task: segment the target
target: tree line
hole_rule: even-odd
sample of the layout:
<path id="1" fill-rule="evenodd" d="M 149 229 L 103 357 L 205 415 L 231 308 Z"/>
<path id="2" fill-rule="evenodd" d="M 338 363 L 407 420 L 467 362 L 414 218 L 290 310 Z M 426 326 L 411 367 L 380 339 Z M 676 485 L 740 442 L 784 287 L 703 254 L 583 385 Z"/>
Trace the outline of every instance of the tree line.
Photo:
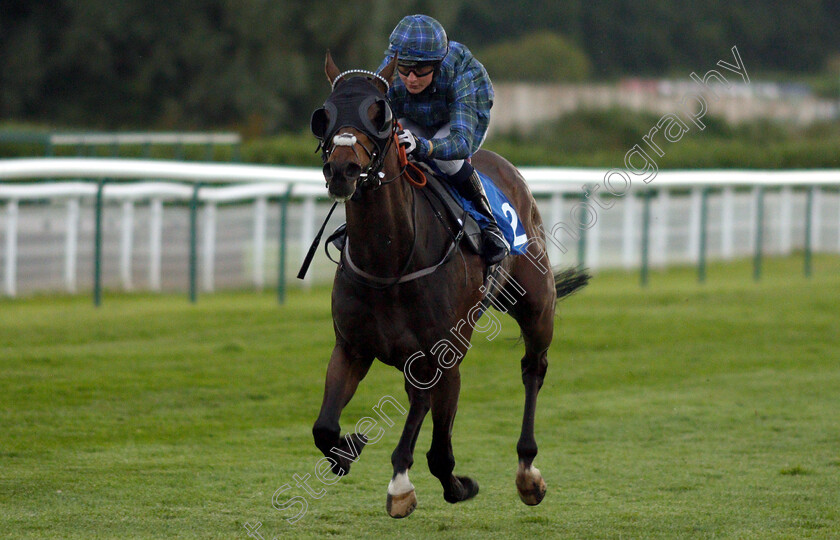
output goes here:
<path id="1" fill-rule="evenodd" d="M 822 69 L 830 55 L 840 52 L 840 0 L 800 0 L 796 3 L 747 0 L 692 2 L 685 0 L 522 0 L 502 3 L 492 0 L 350 0 L 343 1 L 243 0 L 6 0 L 0 3 L 0 119 L 106 129 L 237 129 L 249 136 L 303 128 L 312 109 L 325 98 L 328 89 L 323 74 L 323 54 L 328 47 L 342 67 L 377 67 L 394 24 L 406 13 L 430 13 L 445 25 L 451 38 L 465 43 L 479 55 L 485 52 L 495 80 L 521 76 L 514 68 L 523 66 L 522 52 L 530 36 L 542 36 L 533 49 L 546 60 L 525 72 L 530 80 L 590 77 L 604 79 L 628 74 L 659 75 L 695 70 L 737 45 L 752 71 L 803 73 Z M 560 65 L 579 66 L 563 70 L 539 67 Z"/>

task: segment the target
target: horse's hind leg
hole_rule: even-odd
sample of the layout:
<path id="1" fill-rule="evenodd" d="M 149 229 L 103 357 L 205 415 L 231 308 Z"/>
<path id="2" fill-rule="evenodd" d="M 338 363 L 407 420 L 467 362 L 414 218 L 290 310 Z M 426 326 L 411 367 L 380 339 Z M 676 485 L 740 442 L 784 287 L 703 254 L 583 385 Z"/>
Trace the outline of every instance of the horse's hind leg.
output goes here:
<path id="1" fill-rule="evenodd" d="M 354 394 L 360 382 L 367 373 L 372 363 L 372 359 L 353 358 L 341 345 L 336 345 L 332 353 L 327 371 L 324 396 L 319 416 L 313 427 L 313 434 L 316 445 L 324 455 L 333 460 L 333 474 L 343 475 L 348 473 L 352 462 L 356 461 L 367 440 L 364 436 L 354 433 L 341 438 L 339 420 L 342 411 Z"/>
<path id="2" fill-rule="evenodd" d="M 543 382 L 547 367 L 547 360 L 546 351 L 534 354 L 526 353 L 521 362 L 523 383 L 525 387 L 525 403 L 521 433 L 517 446 L 517 451 L 519 462 L 516 478 L 516 484 L 520 497 L 525 504 L 536 505 L 542 501 L 546 491 L 546 485 L 539 470 L 531 465 L 537 454 L 538 449 L 534 434 L 534 424 L 537 396 Z"/>
<path id="3" fill-rule="evenodd" d="M 532 465 L 538 451 L 534 433 L 534 426 L 537 397 L 543 383 L 547 369 L 547 352 L 553 336 L 554 304 L 553 290 L 548 289 L 542 299 L 533 290 L 526 287 L 528 291 L 522 302 L 514 306 L 512 314 L 520 326 L 525 344 L 525 354 L 521 361 L 521 369 L 522 379 L 525 390 L 525 402 L 521 433 L 517 446 L 519 462 L 516 478 L 516 484 L 521 500 L 528 505 L 538 505 L 542 500 L 546 491 L 546 485 L 539 470 Z"/>
<path id="4" fill-rule="evenodd" d="M 478 482 L 466 476 L 456 476 L 452 474 L 455 464 L 451 441 L 452 430 L 458 402 L 460 389 L 460 377 L 458 365 L 448 370 L 432 390 L 431 399 L 431 408 L 434 425 L 431 447 L 427 454 L 428 465 L 431 473 L 438 478 L 444 488 L 444 498 L 447 502 L 454 503 L 463 501 L 473 498 L 479 491 Z"/>

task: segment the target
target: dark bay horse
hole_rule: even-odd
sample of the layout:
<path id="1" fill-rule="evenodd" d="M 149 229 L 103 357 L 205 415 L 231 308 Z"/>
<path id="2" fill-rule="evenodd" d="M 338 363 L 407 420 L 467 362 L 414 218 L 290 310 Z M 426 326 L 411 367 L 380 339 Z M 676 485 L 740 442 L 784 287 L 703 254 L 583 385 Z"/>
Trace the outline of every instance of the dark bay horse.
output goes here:
<path id="1" fill-rule="evenodd" d="M 519 463 L 515 481 L 521 499 L 528 505 L 540 504 L 547 488 L 538 469 L 532 465 L 538 450 L 533 431 L 536 401 L 546 373 L 548 349 L 552 339 L 556 299 L 586 284 L 587 273 L 574 271 L 553 275 L 545 249 L 542 222 L 534 200 L 520 173 L 508 162 L 494 153 L 480 150 L 471 160 L 475 167 L 492 178 L 514 206 L 528 236 L 528 255 L 509 256 L 491 276 L 496 276 L 494 287 L 487 286 L 486 269 L 481 257 L 456 245 L 453 253 L 453 234 L 408 174 L 395 138 L 396 124 L 385 96 L 397 59 L 377 74 L 358 70 L 341 73 L 328 53 L 325 72 L 334 89 L 324 107 L 313 114 L 312 127 L 323 148 L 325 178 L 330 198 L 346 202 L 346 242 L 332 291 L 332 311 L 336 342 L 329 361 L 322 407 L 313 428 L 315 444 L 330 460 L 334 474 L 346 474 L 368 440 L 365 433 L 340 434 L 339 417 L 376 358 L 403 371 L 409 407 L 402 435 L 392 455 L 393 475 L 388 488 L 386 509 L 393 518 L 409 516 L 417 504 L 413 486 L 407 477 L 423 418 L 431 410 L 433 423 L 432 443 L 427 455 L 430 472 L 442 482 L 445 500 L 452 503 L 470 499 L 478 493 L 478 484 L 470 477 L 453 475 L 455 463 L 450 440 L 460 392 L 459 364 L 468 350 L 474 326 L 488 304 L 509 313 L 519 324 L 525 349 L 520 368 L 525 390 L 524 416 L 517 448 Z"/>

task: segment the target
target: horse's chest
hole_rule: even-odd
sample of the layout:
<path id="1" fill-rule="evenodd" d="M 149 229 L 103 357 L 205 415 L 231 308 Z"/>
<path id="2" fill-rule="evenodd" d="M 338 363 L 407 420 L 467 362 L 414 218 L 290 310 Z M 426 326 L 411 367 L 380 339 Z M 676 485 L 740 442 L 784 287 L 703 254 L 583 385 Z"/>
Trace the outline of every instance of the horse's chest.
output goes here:
<path id="1" fill-rule="evenodd" d="M 405 301 L 393 302 L 344 302 L 334 313 L 337 331 L 342 339 L 362 354 L 374 356 L 387 363 L 396 365 L 418 351 L 425 351 L 436 341 L 440 340 L 445 334 L 446 323 L 454 314 L 454 310 L 448 305 L 431 306 L 426 303 Z"/>

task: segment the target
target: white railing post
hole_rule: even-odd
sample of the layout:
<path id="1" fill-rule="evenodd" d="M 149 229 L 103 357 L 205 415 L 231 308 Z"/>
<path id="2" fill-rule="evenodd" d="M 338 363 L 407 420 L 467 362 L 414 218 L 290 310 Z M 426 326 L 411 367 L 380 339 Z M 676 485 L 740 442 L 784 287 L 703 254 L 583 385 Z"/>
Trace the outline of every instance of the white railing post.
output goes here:
<path id="1" fill-rule="evenodd" d="M 215 258 L 216 231 L 217 213 L 217 206 L 215 202 L 206 202 L 204 206 L 202 264 L 203 289 L 207 292 L 212 292 L 215 290 L 214 285 L 214 276 L 215 270 L 214 266 Z"/>
<path id="2" fill-rule="evenodd" d="M 840 212 L 839 210 L 837 214 L 838 218 L 838 223 L 837 221 L 838 227 L 838 240 L 837 249 L 839 253 L 840 251 Z M 838 195 L 838 204 L 840 204 L 840 195 Z"/>
<path id="3" fill-rule="evenodd" d="M 163 206 L 161 198 L 155 198 L 151 200 L 150 211 L 150 246 L 149 279 L 149 286 L 152 291 L 161 291 L 161 278 L 162 234 Z"/>
<path id="4" fill-rule="evenodd" d="M 77 290 L 77 268 L 78 246 L 78 237 L 80 213 L 80 200 L 77 198 L 72 198 L 67 201 L 66 231 L 65 242 L 65 267 L 64 278 L 66 291 L 74 294 Z"/>
<path id="5" fill-rule="evenodd" d="M 18 201 L 13 199 L 8 201 L 6 205 L 6 240 L 5 263 L 5 295 L 12 297 L 16 296 L 17 290 L 16 275 L 17 253 L 17 242 L 18 216 L 19 210 L 18 205 Z"/>
<path id="6" fill-rule="evenodd" d="M 624 207 L 623 217 L 622 246 L 622 260 L 624 268 L 629 269 L 633 267 L 638 251 L 638 247 L 635 243 L 636 236 L 635 231 L 635 218 L 637 205 L 636 194 L 634 190 L 628 190 L 622 199 Z"/>
<path id="7" fill-rule="evenodd" d="M 821 209 L 822 205 L 822 192 L 819 186 L 815 186 L 813 189 L 811 232 L 811 249 L 816 253 L 821 247 L 821 239 L 822 213 Z"/>
<path id="8" fill-rule="evenodd" d="M 723 189 L 722 200 L 722 219 L 721 242 L 721 253 L 723 258 L 728 260 L 733 258 L 734 238 L 734 192 L 732 187 L 727 186 Z"/>
<path id="9" fill-rule="evenodd" d="M 122 205 L 121 244 L 121 253 L 120 262 L 121 278 L 123 289 L 129 291 L 133 289 L 132 276 L 132 262 L 133 240 L 134 216 L 134 203 L 131 201 L 124 201 Z"/>
<path id="10" fill-rule="evenodd" d="M 687 250 L 686 254 L 689 261 L 696 263 L 699 259 L 700 238 L 701 232 L 702 188 L 691 188 L 690 199 L 689 236 L 687 244 Z"/>
<path id="11" fill-rule="evenodd" d="M 261 197 L 255 200 L 254 207 L 255 212 L 254 219 L 254 240 L 253 244 L 254 278 L 254 285 L 258 290 L 262 290 L 265 285 L 265 252 L 266 234 L 267 212 L 267 198 Z"/>
<path id="12" fill-rule="evenodd" d="M 551 195 L 550 204 L 550 223 L 544 223 L 544 227 L 546 235 L 550 235 L 554 226 L 562 221 L 563 217 L 563 193 L 555 193 Z M 552 265 L 559 265 L 563 254 L 553 241 L 548 240 L 546 241 L 549 258 Z"/>
<path id="13" fill-rule="evenodd" d="M 315 196 L 306 196 L 303 201 L 301 231 L 301 263 L 306 255 L 308 247 L 312 242 L 315 232 Z M 312 278 L 313 270 L 309 271 L 304 279 L 302 284 L 304 288 L 309 288 L 312 283 Z"/>
<path id="14" fill-rule="evenodd" d="M 590 211 L 596 214 L 596 220 L 592 227 L 586 232 L 587 236 L 587 243 L 585 257 L 585 263 L 589 268 L 596 269 L 599 267 L 600 261 L 601 237 L 601 230 L 602 228 L 601 219 L 598 219 L 597 206 L 590 206 Z"/>
<path id="15" fill-rule="evenodd" d="M 791 254 L 792 248 L 792 191 L 790 186 L 783 186 L 780 191 L 779 233 L 779 250 L 782 255 Z"/>
<path id="16" fill-rule="evenodd" d="M 668 241 L 668 227 L 670 208 L 670 193 L 668 188 L 658 190 L 658 203 L 654 207 L 653 227 L 654 231 L 654 236 L 652 244 L 651 261 L 652 265 L 661 266 L 668 263 L 668 255 L 667 251 Z"/>
<path id="17" fill-rule="evenodd" d="M 750 204 L 749 238 L 749 252 L 750 254 L 754 253 L 756 249 L 758 206 L 758 201 L 761 196 L 761 186 L 753 186 L 751 191 Z"/>

